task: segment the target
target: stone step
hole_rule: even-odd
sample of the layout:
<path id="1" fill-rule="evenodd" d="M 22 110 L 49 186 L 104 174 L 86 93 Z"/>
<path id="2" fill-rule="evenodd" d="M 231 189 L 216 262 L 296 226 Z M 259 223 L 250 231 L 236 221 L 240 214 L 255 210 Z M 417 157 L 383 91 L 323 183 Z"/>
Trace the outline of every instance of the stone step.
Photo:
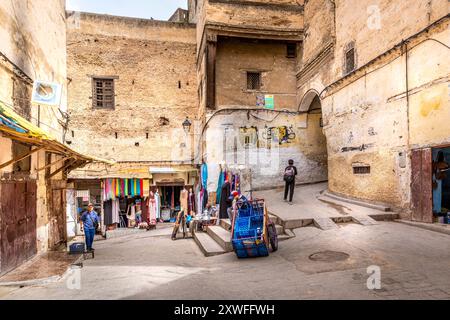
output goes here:
<path id="1" fill-rule="evenodd" d="M 208 235 L 212 237 L 225 251 L 229 252 L 233 251 L 233 249 L 231 239 L 231 233 L 220 226 L 209 226 L 208 225 L 207 230 Z"/>
<path id="2" fill-rule="evenodd" d="M 352 216 L 353 221 L 356 223 L 360 224 L 364 226 L 376 225 L 378 224 L 375 220 L 368 216 Z"/>
<path id="3" fill-rule="evenodd" d="M 314 218 L 314 225 L 318 228 L 322 230 L 331 230 L 340 228 L 338 226 L 332 219 L 328 218 Z"/>
<path id="4" fill-rule="evenodd" d="M 220 222 L 220 226 L 226 230 L 229 231 L 231 231 L 232 227 L 230 219 L 221 219 Z"/>
<path id="5" fill-rule="evenodd" d="M 202 232 L 196 232 L 194 235 L 194 241 L 196 242 L 200 249 L 206 257 L 214 256 L 219 255 L 226 253 L 226 251 L 210 236 L 206 233 Z"/>

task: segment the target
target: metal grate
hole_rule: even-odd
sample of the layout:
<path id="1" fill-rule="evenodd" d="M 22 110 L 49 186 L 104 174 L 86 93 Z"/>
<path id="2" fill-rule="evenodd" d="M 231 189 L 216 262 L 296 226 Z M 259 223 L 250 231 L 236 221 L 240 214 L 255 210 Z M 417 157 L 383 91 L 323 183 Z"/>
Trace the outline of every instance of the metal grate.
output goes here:
<path id="1" fill-rule="evenodd" d="M 356 174 L 370 174 L 370 170 L 372 168 L 369 166 L 357 166 L 353 167 L 353 173 Z"/>
<path id="2" fill-rule="evenodd" d="M 260 90 L 261 86 L 261 73 L 259 72 L 247 72 L 247 89 L 250 90 Z"/>
<path id="3" fill-rule="evenodd" d="M 348 50 L 345 55 L 346 66 L 345 71 L 346 69 L 346 73 L 348 73 L 352 72 L 355 68 L 355 50 L 356 49 L 352 48 Z"/>
<path id="4" fill-rule="evenodd" d="M 93 79 L 93 104 L 94 108 L 101 108 L 114 109 L 115 105 L 114 98 L 114 79 Z"/>

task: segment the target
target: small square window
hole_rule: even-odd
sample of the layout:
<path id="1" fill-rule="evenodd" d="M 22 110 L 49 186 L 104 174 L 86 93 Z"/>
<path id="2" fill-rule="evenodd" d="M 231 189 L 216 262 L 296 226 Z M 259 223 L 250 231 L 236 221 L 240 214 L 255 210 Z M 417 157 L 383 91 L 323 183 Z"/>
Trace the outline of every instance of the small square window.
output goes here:
<path id="1" fill-rule="evenodd" d="M 287 46 L 287 58 L 296 58 L 297 54 L 297 47 L 295 43 L 288 43 Z"/>
<path id="2" fill-rule="evenodd" d="M 247 89 L 250 90 L 260 90 L 261 88 L 261 73 L 259 72 L 247 72 Z"/>
<path id="3" fill-rule="evenodd" d="M 350 73 L 350 72 L 354 71 L 355 67 L 355 50 L 356 49 L 352 48 L 345 52 L 345 69 L 346 73 Z"/>
<path id="4" fill-rule="evenodd" d="M 99 108 L 114 109 L 115 102 L 114 85 L 114 79 L 110 78 L 103 79 L 93 79 L 93 104 L 94 108 Z"/>

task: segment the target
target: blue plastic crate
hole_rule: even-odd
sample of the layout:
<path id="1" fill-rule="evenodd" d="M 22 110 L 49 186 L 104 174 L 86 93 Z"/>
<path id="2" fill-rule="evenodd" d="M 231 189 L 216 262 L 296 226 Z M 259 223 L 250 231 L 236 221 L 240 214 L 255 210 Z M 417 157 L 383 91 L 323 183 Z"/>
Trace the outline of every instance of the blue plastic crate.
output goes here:
<path id="1" fill-rule="evenodd" d="M 244 231 L 249 229 L 249 225 L 250 223 L 249 218 L 245 217 L 240 217 L 236 219 L 236 222 L 235 227 L 236 231 Z"/>
<path id="2" fill-rule="evenodd" d="M 253 229 L 262 228 L 264 223 L 264 217 L 262 216 L 252 216 L 254 217 L 250 217 L 249 229 Z"/>

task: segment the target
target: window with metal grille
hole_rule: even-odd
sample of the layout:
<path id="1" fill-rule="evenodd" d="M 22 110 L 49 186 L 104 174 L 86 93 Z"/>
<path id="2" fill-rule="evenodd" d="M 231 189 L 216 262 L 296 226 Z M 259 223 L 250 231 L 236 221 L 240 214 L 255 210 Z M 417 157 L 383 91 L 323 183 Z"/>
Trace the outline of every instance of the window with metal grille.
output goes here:
<path id="1" fill-rule="evenodd" d="M 369 166 L 357 166 L 353 167 L 353 173 L 356 174 L 370 174 L 370 170 L 372 168 Z"/>
<path id="2" fill-rule="evenodd" d="M 352 72 L 355 68 L 355 50 L 354 48 L 350 48 L 345 54 L 345 69 L 346 73 L 348 73 Z"/>
<path id="3" fill-rule="evenodd" d="M 115 105 L 114 81 L 115 79 L 107 78 L 93 78 L 93 107 L 96 108 L 114 109 Z"/>
<path id="4" fill-rule="evenodd" d="M 287 58 L 296 58 L 297 54 L 297 47 L 295 43 L 288 43 L 287 46 Z"/>
<path id="5" fill-rule="evenodd" d="M 250 90 L 260 90 L 261 88 L 261 73 L 259 72 L 247 72 L 247 89 Z"/>

